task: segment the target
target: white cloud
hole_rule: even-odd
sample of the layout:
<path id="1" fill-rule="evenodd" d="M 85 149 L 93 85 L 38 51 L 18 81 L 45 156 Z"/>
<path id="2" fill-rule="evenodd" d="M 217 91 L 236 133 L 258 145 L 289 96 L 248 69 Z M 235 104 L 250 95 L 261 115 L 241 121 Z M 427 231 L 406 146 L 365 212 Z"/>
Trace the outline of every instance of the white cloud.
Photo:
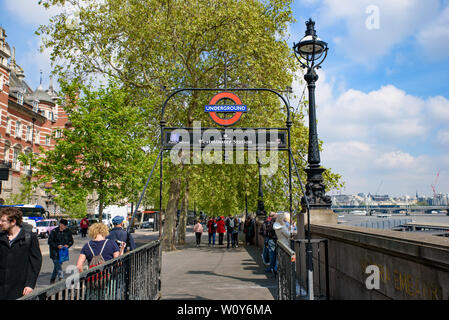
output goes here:
<path id="1" fill-rule="evenodd" d="M 432 20 L 431 23 L 417 34 L 417 42 L 421 47 L 426 56 L 436 59 L 447 57 L 447 53 L 449 49 L 449 4 L 441 13 L 437 18 Z"/>
<path id="2" fill-rule="evenodd" d="M 50 17 L 58 13 L 60 9 L 56 7 L 53 7 L 47 10 L 43 6 L 39 5 L 37 0 L 4 0 L 3 6 L 8 12 L 16 17 L 18 22 L 20 23 L 33 25 L 37 27 L 37 26 L 48 23 Z"/>
<path id="3" fill-rule="evenodd" d="M 368 93 L 352 89 L 345 91 L 339 96 L 333 99 L 329 92 L 325 93 L 324 99 L 320 98 L 321 93 L 317 89 L 317 97 L 320 132 L 324 133 L 324 137 L 333 137 L 337 135 L 343 138 L 357 137 L 379 142 L 386 139 L 398 142 L 412 138 L 424 138 L 429 132 L 428 124 L 423 117 L 426 102 L 420 98 L 412 96 L 393 86 L 389 85 Z"/>
<path id="4" fill-rule="evenodd" d="M 444 146 L 449 147 L 449 130 L 442 130 L 438 132 L 437 136 L 437 140 L 440 144 Z"/>
<path id="5" fill-rule="evenodd" d="M 438 97 L 433 97 L 429 99 L 427 107 L 429 108 L 429 112 L 431 113 L 432 119 L 433 121 L 442 122 L 448 124 L 449 120 L 449 100 L 444 97 L 440 96 L 436 96 Z"/>
<path id="6" fill-rule="evenodd" d="M 443 97 L 431 97 L 426 99 L 408 94 L 392 85 L 385 86 L 367 93 L 355 89 L 335 90 L 336 83 L 326 78 L 326 74 L 321 71 L 316 93 L 317 99 L 318 136 L 324 142 L 321 164 L 342 175 L 348 193 L 374 192 L 380 181 L 384 181 L 381 192 L 397 195 L 402 194 L 413 194 L 417 189 L 429 195 L 430 183 L 438 170 L 449 173 L 449 152 L 443 149 L 443 155 L 430 155 L 426 147 L 436 142 L 442 145 L 449 145 L 449 121 L 445 120 L 449 113 L 449 101 Z M 440 185 L 441 190 L 449 190 L 449 182 Z"/>
<path id="7" fill-rule="evenodd" d="M 318 19 L 323 27 L 332 27 L 341 21 L 345 22 L 347 33 L 339 36 L 335 39 L 335 45 L 355 61 L 369 66 L 377 59 L 388 54 L 393 47 L 408 38 L 414 38 L 417 33 L 428 27 L 430 22 L 436 18 L 441 10 L 439 0 L 393 0 L 323 0 Z M 423 43 L 430 37 L 424 32 L 421 36 Z M 375 19 L 375 27 L 369 27 Z M 445 19 L 439 24 L 444 27 Z M 375 8 L 378 10 L 372 11 L 366 9 Z"/>

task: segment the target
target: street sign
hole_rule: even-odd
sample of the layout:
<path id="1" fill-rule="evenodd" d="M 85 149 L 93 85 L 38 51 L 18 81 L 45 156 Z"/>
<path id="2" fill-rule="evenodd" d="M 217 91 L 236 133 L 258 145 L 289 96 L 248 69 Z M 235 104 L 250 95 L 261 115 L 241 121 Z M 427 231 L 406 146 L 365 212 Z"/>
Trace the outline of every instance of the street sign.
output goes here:
<path id="1" fill-rule="evenodd" d="M 278 129 L 244 128 L 235 128 L 233 129 L 227 128 L 164 128 L 163 146 L 165 150 L 170 149 L 176 146 L 193 149 L 202 149 L 208 147 L 222 147 L 226 149 L 244 150 L 273 149 L 283 149 L 287 148 L 287 130 L 282 128 Z"/>
<path id="2" fill-rule="evenodd" d="M 246 105 L 242 105 L 240 98 L 236 95 L 230 92 L 220 92 L 213 97 L 208 105 L 205 106 L 205 112 L 208 112 L 213 121 L 218 124 L 222 126 L 229 126 L 235 124 L 240 118 L 243 113 L 248 111 Z M 230 113 L 235 113 L 232 117 L 228 119 L 224 119 L 218 116 L 215 112 Z M 235 103 L 235 105 L 217 105 L 218 102 L 224 99 L 229 99 Z"/>

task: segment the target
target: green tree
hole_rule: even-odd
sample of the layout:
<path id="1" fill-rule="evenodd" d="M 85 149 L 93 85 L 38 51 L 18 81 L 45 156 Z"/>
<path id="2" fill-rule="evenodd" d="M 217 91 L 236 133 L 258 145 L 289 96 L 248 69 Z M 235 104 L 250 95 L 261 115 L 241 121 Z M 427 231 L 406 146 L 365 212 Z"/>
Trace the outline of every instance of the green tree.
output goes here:
<path id="1" fill-rule="evenodd" d="M 42 153 L 40 157 L 36 159 L 36 175 L 38 184 L 51 182 L 56 199 L 65 209 L 83 212 L 83 204 L 88 194 L 95 195 L 94 202 L 98 204 L 100 221 L 104 206 L 115 203 L 129 196 L 129 186 L 141 181 L 147 159 L 142 148 L 145 144 L 145 131 L 142 125 L 137 125 L 145 115 L 133 106 L 128 92 L 119 88 L 116 84 L 112 83 L 106 88 L 102 87 L 97 90 L 81 85 L 77 82 L 69 83 L 61 82 L 62 91 L 66 97 L 65 110 L 69 116 L 71 127 L 63 130 L 63 137 L 58 139 L 54 149 Z"/>

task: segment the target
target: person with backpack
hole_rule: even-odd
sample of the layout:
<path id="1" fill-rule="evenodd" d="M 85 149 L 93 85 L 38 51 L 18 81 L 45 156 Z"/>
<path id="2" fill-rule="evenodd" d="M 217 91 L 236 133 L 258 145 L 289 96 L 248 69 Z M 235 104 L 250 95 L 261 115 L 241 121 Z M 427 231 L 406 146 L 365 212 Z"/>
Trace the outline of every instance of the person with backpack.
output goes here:
<path id="1" fill-rule="evenodd" d="M 227 233 L 227 248 L 230 248 L 230 244 L 232 239 L 232 235 L 234 227 L 234 221 L 231 214 L 230 214 L 226 220 L 225 224 Z"/>
<path id="2" fill-rule="evenodd" d="M 208 220 L 207 224 L 208 230 L 208 246 L 210 246 L 212 242 L 212 247 L 213 246 L 215 246 L 215 242 L 217 226 L 216 220 L 212 217 Z"/>
<path id="3" fill-rule="evenodd" d="M 11 207 L 7 207 L 0 210 L 0 223 L 2 231 L 0 234 L 0 300 L 14 300 L 29 294 L 34 290 L 42 264 L 42 257 L 37 236 L 33 233 L 24 229 L 21 225 L 22 223 L 22 213 L 19 209 Z"/>
<path id="4" fill-rule="evenodd" d="M 59 222 L 59 227 L 52 230 L 49 236 L 48 241 L 49 248 L 50 254 L 50 259 L 53 261 L 54 267 L 51 277 L 50 284 L 55 283 L 56 277 L 57 275 L 59 280 L 63 279 L 62 263 L 68 260 L 68 249 L 72 246 L 74 242 L 72 233 L 67 227 L 69 222 L 65 219 L 61 219 Z M 64 257 L 66 259 L 61 259 Z"/>
<path id="5" fill-rule="evenodd" d="M 112 259 L 116 258 L 123 253 L 125 247 L 123 243 L 120 248 L 115 241 L 106 238 L 109 234 L 109 230 L 107 226 L 102 223 L 94 223 L 88 230 L 88 235 L 92 240 L 85 244 L 81 250 L 77 263 L 77 267 L 80 272 L 84 272 L 83 271 L 84 264 L 87 260 L 89 268 L 92 268 L 105 262 Z"/>
<path id="6" fill-rule="evenodd" d="M 130 233 L 123 229 L 124 217 L 120 216 L 115 216 L 112 220 L 112 224 L 114 225 L 113 229 L 109 232 L 109 234 L 106 238 L 116 242 L 119 247 L 123 243 L 125 243 L 125 247 L 124 252 L 130 251 L 135 249 L 136 247 L 134 240 L 131 234 Z"/>
<path id="7" fill-rule="evenodd" d="M 88 228 L 89 226 L 89 222 L 87 218 L 88 217 L 84 217 L 80 222 L 81 237 L 86 237 Z"/>
<path id="8" fill-rule="evenodd" d="M 94 223 L 88 230 L 89 236 L 92 240 L 85 244 L 81 250 L 77 263 L 77 267 L 80 273 L 83 272 L 84 263 L 85 263 L 87 259 L 89 269 L 97 266 L 103 264 L 108 261 L 123 255 L 126 243 L 122 243 L 120 248 L 116 242 L 116 241 L 108 239 L 109 231 L 108 227 L 102 223 Z M 108 270 L 105 272 L 101 271 L 87 279 L 87 285 L 86 300 L 96 300 L 107 297 L 110 285 L 114 286 L 114 279 L 111 279 L 111 275 Z M 103 279 L 106 283 L 99 287 L 99 283 Z"/>

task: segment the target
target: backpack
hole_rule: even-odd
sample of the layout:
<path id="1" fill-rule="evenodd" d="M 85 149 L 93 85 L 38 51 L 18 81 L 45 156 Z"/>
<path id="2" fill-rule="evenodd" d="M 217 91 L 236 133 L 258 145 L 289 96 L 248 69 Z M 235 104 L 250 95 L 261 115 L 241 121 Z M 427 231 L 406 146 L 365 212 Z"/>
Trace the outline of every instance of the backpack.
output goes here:
<path id="1" fill-rule="evenodd" d="M 274 240 L 277 240 L 277 236 L 273 227 L 275 221 L 272 221 L 275 219 L 273 219 L 269 221 L 266 226 L 266 235 L 270 238 Z"/>
<path id="2" fill-rule="evenodd" d="M 93 256 L 93 257 L 89 264 L 89 268 L 93 268 L 94 267 L 105 263 L 105 261 L 102 255 L 103 250 L 108 240 L 109 239 L 106 239 L 100 252 L 98 255 L 95 255 L 88 241 L 88 244 L 87 242 L 89 249 L 90 249 Z"/>

